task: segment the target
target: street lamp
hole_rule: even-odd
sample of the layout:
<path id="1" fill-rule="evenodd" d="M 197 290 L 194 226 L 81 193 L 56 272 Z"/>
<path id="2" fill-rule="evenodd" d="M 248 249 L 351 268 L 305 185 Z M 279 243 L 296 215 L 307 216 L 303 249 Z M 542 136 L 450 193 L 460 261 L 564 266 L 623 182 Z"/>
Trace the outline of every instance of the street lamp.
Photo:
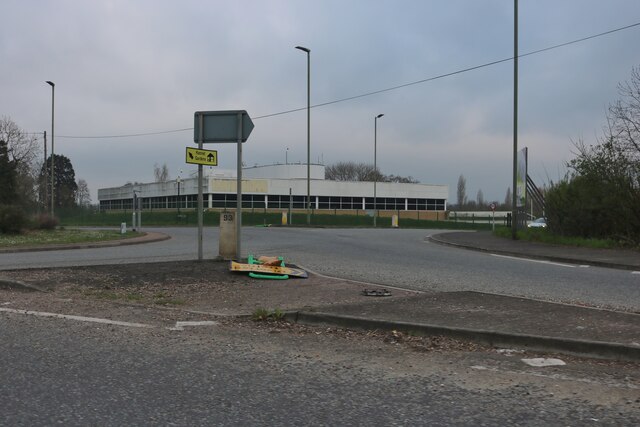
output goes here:
<path id="1" fill-rule="evenodd" d="M 54 215 L 54 197 L 55 192 L 54 179 L 54 168 L 55 170 L 54 161 L 54 114 L 55 84 L 51 81 L 46 81 L 46 83 L 50 85 L 52 89 L 52 93 L 51 132 L 51 214 L 52 218 Z"/>
<path id="2" fill-rule="evenodd" d="M 376 222 L 377 215 L 377 184 L 377 120 L 385 114 L 378 114 L 374 119 L 374 172 L 373 170 L 374 176 L 374 206 L 373 204 L 374 210 L 374 227 L 377 227 L 377 220 Z"/>
<path id="3" fill-rule="evenodd" d="M 307 224 L 310 225 L 310 211 L 311 207 L 310 186 L 310 49 L 300 46 L 296 46 L 295 48 L 304 52 L 306 52 L 307 56 Z"/>

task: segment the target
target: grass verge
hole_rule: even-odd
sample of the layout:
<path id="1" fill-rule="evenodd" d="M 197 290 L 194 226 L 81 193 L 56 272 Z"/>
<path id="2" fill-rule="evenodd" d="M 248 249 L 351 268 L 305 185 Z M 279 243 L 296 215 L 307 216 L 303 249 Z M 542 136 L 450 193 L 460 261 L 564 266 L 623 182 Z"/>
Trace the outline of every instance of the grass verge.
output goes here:
<path id="1" fill-rule="evenodd" d="M 598 249 L 616 249 L 625 248 L 621 243 L 611 239 L 590 239 L 579 237 L 563 236 L 552 234 L 549 230 L 542 228 L 527 228 L 527 229 L 517 231 L 516 238 L 520 240 L 545 243 L 550 244 Z M 494 234 L 500 237 L 511 238 L 511 229 L 506 227 L 496 228 Z"/>
<path id="2" fill-rule="evenodd" d="M 85 243 L 126 239 L 141 236 L 143 233 L 133 232 L 129 232 L 123 236 L 118 230 L 85 230 L 63 229 L 58 229 L 54 230 L 33 230 L 17 235 L 10 235 L 0 234 L 0 248 L 13 247 L 49 245 L 50 244 L 62 244 Z"/>
<path id="3" fill-rule="evenodd" d="M 489 216 L 463 220 L 451 216 L 446 221 L 443 214 L 438 220 L 404 218 L 403 211 L 399 211 L 399 228 L 490 230 Z M 70 212 L 60 212 L 60 223 L 64 226 L 98 226 L 119 227 L 121 223 L 131 224 L 132 217 L 130 212 Z M 311 214 L 310 221 L 312 226 L 327 227 L 373 227 L 373 218 L 364 211 L 360 210 L 356 215 L 338 214 L 338 211 L 320 214 L 314 211 Z M 192 209 L 184 209 L 179 216 L 175 211 L 143 211 L 142 218 L 142 226 L 197 226 L 197 212 Z M 242 226 L 263 226 L 272 225 L 279 226 L 282 222 L 282 212 L 270 212 L 260 209 L 251 210 L 245 209 L 242 215 Z M 211 210 L 204 213 L 203 220 L 204 225 L 217 227 L 220 223 L 220 212 Z M 307 218 L 306 213 L 294 212 L 290 225 L 294 227 L 307 225 Z M 377 226 L 381 228 L 391 228 L 391 217 L 378 217 Z"/>

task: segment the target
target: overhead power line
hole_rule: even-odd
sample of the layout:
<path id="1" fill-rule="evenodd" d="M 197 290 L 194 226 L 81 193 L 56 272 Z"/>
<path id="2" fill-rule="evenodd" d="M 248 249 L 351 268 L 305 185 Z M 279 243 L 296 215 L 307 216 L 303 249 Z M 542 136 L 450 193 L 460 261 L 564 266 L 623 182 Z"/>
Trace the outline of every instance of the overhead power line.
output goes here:
<path id="1" fill-rule="evenodd" d="M 156 135 L 174 133 L 186 131 L 194 129 L 192 128 L 184 128 L 180 129 L 176 129 L 172 130 L 151 132 L 130 134 L 113 135 L 91 136 L 76 136 L 60 135 L 56 135 L 57 138 L 80 139 L 94 139 L 117 138 L 135 137 Z"/>
<path id="2" fill-rule="evenodd" d="M 310 108 L 316 108 L 344 102 L 375 95 L 437 80 L 507 62 L 514 60 L 513 56 L 442 74 L 426 78 L 419 80 L 390 87 L 322 103 L 311 105 Z M 608 35 L 640 26 L 640 22 L 632 24 L 585 37 L 539 49 L 519 55 L 518 58 L 521 58 L 545 52 L 578 43 Z M 55 135 L 59 138 L 80 139 L 124 138 L 167 134 L 193 130 L 193 127 L 189 128 L 185 128 L 163 131 L 129 134 L 97 136 L 81 136 Z M 307 107 L 298 108 L 252 117 L 253 120 L 257 120 L 301 111 L 305 111 Z"/>

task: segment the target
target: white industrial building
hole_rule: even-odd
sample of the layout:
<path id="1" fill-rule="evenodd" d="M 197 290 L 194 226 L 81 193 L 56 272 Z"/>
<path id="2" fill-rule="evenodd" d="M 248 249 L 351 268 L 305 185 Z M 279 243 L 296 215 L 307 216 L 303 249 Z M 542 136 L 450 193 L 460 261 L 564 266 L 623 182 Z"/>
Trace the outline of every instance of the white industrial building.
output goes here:
<path id="1" fill-rule="evenodd" d="M 305 210 L 307 194 L 307 164 L 277 164 L 242 168 L 242 204 L 245 209 L 283 210 L 288 208 Z M 197 207 L 197 173 L 189 177 L 158 183 L 130 184 L 119 187 L 98 189 L 100 210 L 131 210 L 134 194 L 142 199 L 142 209 L 188 209 Z M 448 185 L 394 183 L 378 182 L 376 186 L 376 207 L 382 215 L 405 211 L 401 217 L 442 218 L 447 208 Z M 325 165 L 311 164 L 310 171 L 311 208 L 317 213 L 343 211 L 350 213 L 357 211 L 374 210 L 374 182 L 351 182 L 325 180 Z M 212 168 L 205 168 L 203 191 L 205 209 L 237 208 L 237 178 L 230 173 L 222 173 Z"/>

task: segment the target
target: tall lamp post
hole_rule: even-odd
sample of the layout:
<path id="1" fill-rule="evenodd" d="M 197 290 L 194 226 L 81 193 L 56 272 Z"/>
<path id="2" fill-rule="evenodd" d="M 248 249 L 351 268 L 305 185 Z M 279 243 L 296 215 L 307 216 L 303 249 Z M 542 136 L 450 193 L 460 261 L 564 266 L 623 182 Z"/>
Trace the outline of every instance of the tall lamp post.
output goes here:
<path id="1" fill-rule="evenodd" d="M 377 167 L 377 120 L 385 115 L 383 114 L 378 114 L 374 119 L 374 206 L 373 204 L 374 210 L 374 227 L 378 226 L 377 225 Z"/>
<path id="2" fill-rule="evenodd" d="M 300 46 L 296 46 L 295 48 L 304 52 L 306 52 L 307 56 L 307 224 L 310 225 L 310 214 L 311 207 L 310 186 L 310 49 Z"/>
<path id="3" fill-rule="evenodd" d="M 52 89 L 52 98 L 51 121 L 51 213 L 50 211 L 51 216 L 54 216 L 54 199 L 55 195 L 54 172 L 55 167 L 54 162 L 54 111 L 55 87 L 55 83 L 51 81 L 46 81 L 46 83 L 50 85 Z"/>

